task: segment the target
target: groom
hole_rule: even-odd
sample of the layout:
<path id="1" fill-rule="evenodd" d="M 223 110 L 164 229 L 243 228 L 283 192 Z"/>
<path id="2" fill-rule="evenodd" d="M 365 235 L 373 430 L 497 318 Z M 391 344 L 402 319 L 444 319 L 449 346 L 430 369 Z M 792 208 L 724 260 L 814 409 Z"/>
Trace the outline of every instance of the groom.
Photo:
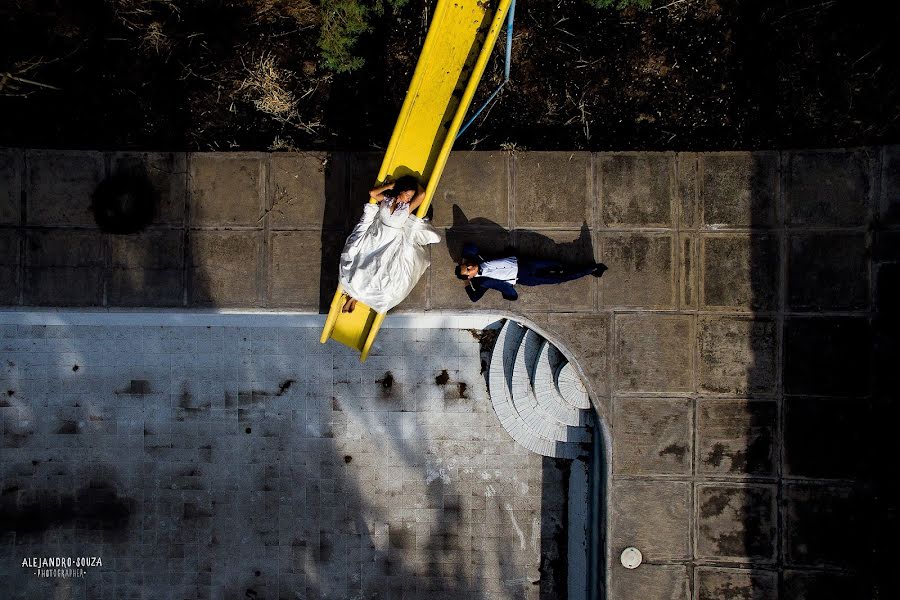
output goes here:
<path id="1" fill-rule="evenodd" d="M 517 284 L 529 286 L 556 284 L 581 278 L 590 274 L 599 278 L 608 268 L 600 262 L 590 266 L 579 266 L 563 263 L 557 260 L 530 260 L 513 256 L 486 261 L 479 253 L 476 245 L 468 243 L 463 246 L 461 260 L 456 269 L 457 277 L 466 282 L 466 292 L 472 302 L 476 302 L 490 289 L 499 290 L 505 300 L 515 300 L 519 297 L 514 287 Z"/>

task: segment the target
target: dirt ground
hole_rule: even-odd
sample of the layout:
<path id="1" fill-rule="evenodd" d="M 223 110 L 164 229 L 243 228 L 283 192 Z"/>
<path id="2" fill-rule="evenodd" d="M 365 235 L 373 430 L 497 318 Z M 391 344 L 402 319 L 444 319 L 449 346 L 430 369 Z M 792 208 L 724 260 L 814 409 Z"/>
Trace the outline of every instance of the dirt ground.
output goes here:
<path id="1" fill-rule="evenodd" d="M 900 140 L 900 10 L 891 3 L 865 4 L 843 1 L 658 0 L 649 11 L 596 9 L 583 0 L 518 0 L 511 81 L 495 103 L 457 145 L 463 149 L 664 149 L 693 150 L 848 146 L 892 142 Z M 130 148 L 178 150 L 365 149 L 385 146 L 404 95 L 436 1 L 413 0 L 398 13 L 374 17 L 356 50 L 366 63 L 351 74 L 336 74 L 323 67 L 317 44 L 321 20 L 317 2 L 306 0 L 7 0 L 0 5 L 0 145 L 66 148 Z M 501 78 L 503 45 L 501 40 L 478 96 L 484 98 Z"/>

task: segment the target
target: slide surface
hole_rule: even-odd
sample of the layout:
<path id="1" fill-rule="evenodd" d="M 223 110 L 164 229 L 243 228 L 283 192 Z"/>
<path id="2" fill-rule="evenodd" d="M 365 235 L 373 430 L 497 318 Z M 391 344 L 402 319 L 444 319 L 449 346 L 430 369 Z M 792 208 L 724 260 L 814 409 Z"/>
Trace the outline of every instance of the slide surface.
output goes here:
<path id="1" fill-rule="evenodd" d="M 419 177 L 426 189 L 426 197 L 416 213 L 421 217 L 426 214 L 457 133 L 462 123 L 511 4 L 511 0 L 439 0 L 407 94 L 378 175 L 377 183 L 409 174 Z M 385 316 L 359 301 L 353 313 L 340 313 L 345 298 L 339 285 L 332 302 L 321 338 L 323 344 L 330 338 L 359 351 L 361 361 L 365 360 Z"/>

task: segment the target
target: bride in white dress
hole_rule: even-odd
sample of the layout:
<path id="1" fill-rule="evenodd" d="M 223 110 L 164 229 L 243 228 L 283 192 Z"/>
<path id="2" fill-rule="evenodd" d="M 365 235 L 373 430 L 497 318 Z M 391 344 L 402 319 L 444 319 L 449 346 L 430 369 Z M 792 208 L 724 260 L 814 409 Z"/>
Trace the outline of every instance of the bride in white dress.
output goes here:
<path id="1" fill-rule="evenodd" d="M 346 296 L 341 312 L 353 312 L 357 301 L 361 301 L 380 313 L 384 313 L 398 304 L 410 293 L 430 263 L 425 250 L 425 246 L 439 242 L 441 238 L 432 226 L 413 214 L 424 199 L 425 191 L 414 176 L 402 176 L 394 182 L 370 190 L 369 194 L 377 203 L 367 203 L 361 219 L 348 238 L 340 258 L 339 281 Z"/>

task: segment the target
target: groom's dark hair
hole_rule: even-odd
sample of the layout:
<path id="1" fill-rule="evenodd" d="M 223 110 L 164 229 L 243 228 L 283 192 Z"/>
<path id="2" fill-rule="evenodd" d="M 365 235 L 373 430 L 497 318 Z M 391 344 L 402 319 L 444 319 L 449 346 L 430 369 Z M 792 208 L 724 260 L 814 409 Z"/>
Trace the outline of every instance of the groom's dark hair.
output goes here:
<path id="1" fill-rule="evenodd" d="M 465 266 L 476 264 L 476 262 L 466 258 L 467 257 L 462 257 L 459 261 L 455 268 L 455 273 L 457 278 L 461 280 L 468 280 L 469 278 L 465 275 L 462 274 L 462 267 Z"/>

